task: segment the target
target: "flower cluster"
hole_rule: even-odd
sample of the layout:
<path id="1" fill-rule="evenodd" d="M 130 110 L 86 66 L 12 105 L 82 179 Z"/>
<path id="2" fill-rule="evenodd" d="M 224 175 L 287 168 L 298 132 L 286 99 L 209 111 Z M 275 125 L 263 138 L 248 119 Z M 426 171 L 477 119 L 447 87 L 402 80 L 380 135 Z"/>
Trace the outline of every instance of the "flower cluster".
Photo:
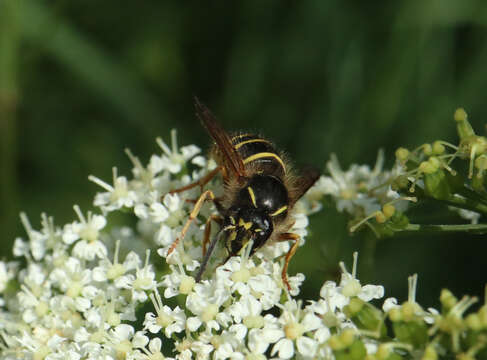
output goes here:
<path id="1" fill-rule="evenodd" d="M 132 177 L 120 176 L 114 167 L 111 184 L 91 175 L 89 179 L 104 189 L 93 199 L 97 212 L 84 212 L 74 205 L 76 220 L 63 226 L 56 226 L 52 218 L 42 214 L 41 229 L 34 229 L 25 214 L 20 215 L 28 237 L 16 239 L 13 251 L 16 260 L 11 262 L 0 261 L 0 359 L 67 359 L 242 359 L 291 358 L 314 359 L 388 359 L 405 351 L 412 353 L 438 350 L 430 340 L 415 343 L 407 337 L 386 333 L 385 319 L 390 318 L 396 328 L 408 333 L 413 325 L 423 328 L 430 323 L 432 335 L 458 337 L 462 330 L 446 323 L 449 315 L 460 318 L 470 301 L 451 305 L 448 313 L 428 312 L 414 308 L 412 317 L 405 315 L 395 300 L 386 300 L 385 313 L 370 303 L 385 296 L 383 286 L 361 285 L 356 273 L 357 253 L 350 273 L 341 262 L 341 282 L 326 281 L 321 288 L 319 300 L 304 301 L 297 298 L 304 279 L 303 273 L 289 276 L 290 289 L 283 283 L 281 274 L 289 244 L 284 242 L 266 246 L 251 257 L 250 246 L 221 265 L 226 255 L 221 243 L 212 257 L 201 282 L 196 282 L 195 277 L 202 260 L 202 241 L 205 225 L 216 211 L 211 201 L 204 205 L 194 223 L 173 252 L 169 251 L 185 224 L 200 192 L 199 188 L 172 194 L 169 190 L 190 184 L 215 168 L 216 164 L 200 155 L 200 149 L 193 145 L 178 148 L 174 130 L 170 147 L 157 138 L 162 154 L 152 156 L 146 166 L 127 149 L 128 155 L 133 164 Z M 319 197 L 352 191 L 347 201 L 337 201 L 337 206 L 351 213 L 360 206 L 366 216 L 400 197 L 389 188 L 379 191 L 378 185 L 392 176 L 382 171 L 381 156 L 375 170 L 358 166 L 360 177 L 343 173 L 334 161 L 328 165 L 334 179 L 323 177 L 296 206 L 294 232 L 300 235 L 302 246 L 307 233 L 308 215 L 320 208 Z M 486 331 L 485 310 L 480 310 L 476 318 L 468 318 L 467 326 L 483 340 Z M 126 222 L 137 226 L 109 226 L 115 213 L 129 217 Z M 216 178 L 206 186 L 218 193 L 221 188 L 220 180 Z M 384 345 L 386 339 L 397 338 L 408 346 Z M 380 195 L 382 200 L 372 201 L 366 194 Z M 484 348 L 468 348 L 473 354 Z"/>

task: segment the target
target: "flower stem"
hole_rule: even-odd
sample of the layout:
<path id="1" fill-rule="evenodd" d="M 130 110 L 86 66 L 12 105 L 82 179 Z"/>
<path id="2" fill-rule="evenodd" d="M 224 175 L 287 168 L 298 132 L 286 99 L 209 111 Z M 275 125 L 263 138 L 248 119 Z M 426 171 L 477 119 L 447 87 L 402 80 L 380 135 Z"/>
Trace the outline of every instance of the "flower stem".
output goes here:
<path id="1" fill-rule="evenodd" d="M 416 232 L 418 231 L 434 233 L 437 232 L 465 232 L 478 234 L 482 234 L 487 233 L 487 224 L 462 224 L 450 225 L 452 224 L 434 225 L 414 224 L 410 224 L 403 229 L 395 231 L 410 232 Z"/>
<path id="2" fill-rule="evenodd" d="M 487 214 L 487 205 L 484 204 L 472 199 L 468 198 L 451 196 L 447 200 L 443 200 L 446 202 L 450 205 L 451 205 L 465 209 Z"/>

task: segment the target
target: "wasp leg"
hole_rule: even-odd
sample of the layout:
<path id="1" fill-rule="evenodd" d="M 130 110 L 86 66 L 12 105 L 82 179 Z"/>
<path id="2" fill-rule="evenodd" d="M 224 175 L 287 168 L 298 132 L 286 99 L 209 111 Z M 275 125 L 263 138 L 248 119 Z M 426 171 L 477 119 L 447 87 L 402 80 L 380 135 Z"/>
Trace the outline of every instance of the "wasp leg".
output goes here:
<path id="1" fill-rule="evenodd" d="M 172 190 L 168 193 L 177 193 L 185 191 L 193 188 L 200 185 L 201 191 L 205 185 L 212 179 L 222 170 L 222 166 L 218 166 L 207 174 L 195 182 L 192 183 L 177 189 Z"/>
<path id="2" fill-rule="evenodd" d="M 202 245 L 203 257 L 205 256 L 207 249 L 207 244 L 209 243 L 211 230 L 211 222 L 212 220 L 216 222 L 217 224 L 221 225 L 223 221 L 223 219 L 221 216 L 213 214 L 207 220 L 205 225 L 205 229 L 203 241 Z"/>
<path id="3" fill-rule="evenodd" d="M 190 214 L 188 219 L 182 229 L 180 235 L 171 245 L 168 251 L 167 255 L 170 255 L 174 250 L 180 241 L 184 238 L 187 231 L 190 225 L 195 219 L 202 207 L 205 201 L 210 200 L 214 201 L 215 199 L 214 193 L 210 190 L 208 190 L 201 194 L 201 195 L 198 199 L 193 209 Z"/>
<path id="4" fill-rule="evenodd" d="M 295 253 L 298 247 L 300 238 L 299 235 L 292 233 L 281 233 L 278 240 L 280 242 L 282 241 L 293 240 L 294 242 L 285 257 L 285 263 L 282 272 L 281 276 L 282 276 L 283 283 L 287 286 L 288 290 L 291 290 L 291 288 L 288 281 L 287 275 L 287 271 L 289 263 L 291 259 Z"/>

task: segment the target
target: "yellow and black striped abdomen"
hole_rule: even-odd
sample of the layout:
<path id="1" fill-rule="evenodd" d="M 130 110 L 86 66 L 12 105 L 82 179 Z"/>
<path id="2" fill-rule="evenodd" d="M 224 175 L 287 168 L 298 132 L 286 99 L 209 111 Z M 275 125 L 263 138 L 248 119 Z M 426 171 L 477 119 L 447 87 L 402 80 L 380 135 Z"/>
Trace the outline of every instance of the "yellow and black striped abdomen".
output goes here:
<path id="1" fill-rule="evenodd" d="M 270 174 L 281 177 L 285 175 L 286 171 L 286 167 L 284 162 L 272 143 L 263 138 L 253 134 L 240 134 L 232 138 L 232 144 L 238 152 L 242 159 L 245 166 L 251 166 L 260 170 L 259 172 Z"/>

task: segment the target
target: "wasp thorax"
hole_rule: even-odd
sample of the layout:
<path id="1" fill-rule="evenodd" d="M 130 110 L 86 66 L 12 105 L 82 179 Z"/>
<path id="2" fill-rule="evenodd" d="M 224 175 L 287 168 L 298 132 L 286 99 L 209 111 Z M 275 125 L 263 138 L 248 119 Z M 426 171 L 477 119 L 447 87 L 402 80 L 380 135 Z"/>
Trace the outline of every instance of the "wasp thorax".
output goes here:
<path id="1" fill-rule="evenodd" d="M 245 247 L 249 240 L 253 241 L 251 252 L 252 254 L 263 245 L 273 232 L 273 224 L 270 217 L 265 211 L 249 207 L 244 207 L 234 211 L 225 218 L 223 229 L 226 236 L 226 245 L 229 252 L 233 255 L 239 254 Z"/>

